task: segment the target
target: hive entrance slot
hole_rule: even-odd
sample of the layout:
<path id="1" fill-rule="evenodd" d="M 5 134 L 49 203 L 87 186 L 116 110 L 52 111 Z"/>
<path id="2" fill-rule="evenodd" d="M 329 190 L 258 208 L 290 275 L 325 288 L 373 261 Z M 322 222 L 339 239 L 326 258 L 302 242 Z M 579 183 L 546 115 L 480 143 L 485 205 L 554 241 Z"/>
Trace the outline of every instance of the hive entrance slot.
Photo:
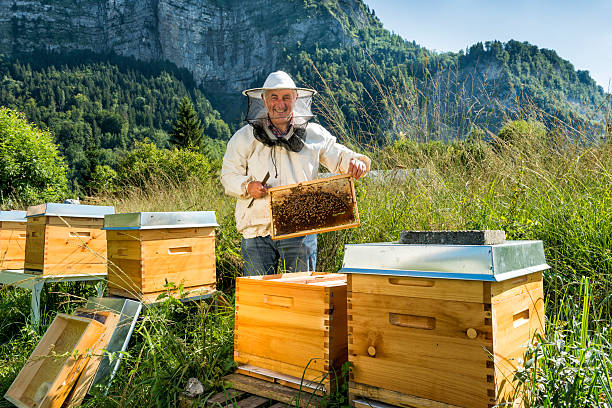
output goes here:
<path id="1" fill-rule="evenodd" d="M 265 294 L 264 297 L 264 303 L 268 305 L 288 308 L 292 306 L 293 306 L 293 297 L 288 297 L 275 295 L 271 295 Z"/>
<path id="2" fill-rule="evenodd" d="M 80 232 L 70 232 L 69 235 L 70 237 L 87 238 L 91 236 L 91 232 L 82 231 Z"/>
<path id="3" fill-rule="evenodd" d="M 513 327 L 515 327 L 516 328 L 529 322 L 529 318 L 530 312 L 529 314 L 529 309 L 526 309 L 513 315 Z"/>
<path id="4" fill-rule="evenodd" d="M 180 254 L 191 253 L 192 251 L 192 247 L 190 246 L 184 246 L 180 247 L 177 247 L 169 248 L 168 251 L 169 254 Z"/>
<path id="5" fill-rule="evenodd" d="M 405 286 L 422 287 L 433 287 L 435 283 L 433 280 L 423 279 L 398 278 L 389 278 L 389 283 L 393 285 Z"/>
<path id="6" fill-rule="evenodd" d="M 436 319 L 431 317 L 393 313 L 389 313 L 389 322 L 393 325 L 402 327 L 420 329 L 427 330 L 431 330 L 435 329 L 436 325 Z"/>

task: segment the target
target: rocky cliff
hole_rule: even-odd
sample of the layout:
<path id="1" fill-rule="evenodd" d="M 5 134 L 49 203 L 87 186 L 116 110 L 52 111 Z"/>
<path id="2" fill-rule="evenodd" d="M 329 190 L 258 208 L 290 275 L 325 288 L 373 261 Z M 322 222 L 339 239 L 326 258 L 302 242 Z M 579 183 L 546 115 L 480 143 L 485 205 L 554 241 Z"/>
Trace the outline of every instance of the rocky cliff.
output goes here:
<path id="1" fill-rule="evenodd" d="M 360 0 L 326 1 L 324 6 L 308 0 L 285 1 L 259 0 L 242 1 L 229 0 L 0 0 L 0 53 L 30 52 L 39 49 L 62 51 L 85 49 L 101 53 L 114 53 L 143 60 L 165 59 L 192 72 L 196 80 L 212 92 L 231 93 L 256 85 L 270 71 L 276 69 L 283 56 L 283 49 L 299 45 L 303 47 L 351 45 L 354 41 L 348 27 L 355 28 L 369 23 L 371 17 Z"/>

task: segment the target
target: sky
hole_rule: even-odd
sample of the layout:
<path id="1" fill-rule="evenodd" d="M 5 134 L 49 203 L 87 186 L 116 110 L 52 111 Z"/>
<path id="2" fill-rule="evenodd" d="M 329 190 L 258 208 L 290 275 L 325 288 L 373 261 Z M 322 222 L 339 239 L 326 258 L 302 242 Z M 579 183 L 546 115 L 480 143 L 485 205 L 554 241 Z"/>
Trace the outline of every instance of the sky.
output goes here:
<path id="1" fill-rule="evenodd" d="M 612 0 L 585 0 L 581 1 L 561 0 L 503 0 L 364 0 L 382 22 L 384 27 L 406 39 L 432 50 L 440 52 L 464 50 L 474 43 L 496 40 L 506 42 L 511 39 L 528 42 L 542 48 L 554 49 L 561 58 L 571 61 L 575 69 L 588 70 L 595 81 L 607 91 L 612 91 Z"/>

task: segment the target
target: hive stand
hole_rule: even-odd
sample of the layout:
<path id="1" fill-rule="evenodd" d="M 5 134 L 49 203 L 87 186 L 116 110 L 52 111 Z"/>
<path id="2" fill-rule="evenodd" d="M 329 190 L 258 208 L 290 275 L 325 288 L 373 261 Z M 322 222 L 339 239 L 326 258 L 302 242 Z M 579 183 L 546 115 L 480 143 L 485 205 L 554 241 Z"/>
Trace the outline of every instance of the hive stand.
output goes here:
<path id="1" fill-rule="evenodd" d="M 2 270 L 0 273 L 0 284 L 16 286 L 31 291 L 30 316 L 30 324 L 33 328 L 37 329 L 40 321 L 40 297 L 45 284 L 49 283 L 64 282 L 83 282 L 96 284 L 97 296 L 102 296 L 105 287 L 106 273 L 92 274 L 60 275 L 44 275 L 28 273 L 21 270 Z"/>

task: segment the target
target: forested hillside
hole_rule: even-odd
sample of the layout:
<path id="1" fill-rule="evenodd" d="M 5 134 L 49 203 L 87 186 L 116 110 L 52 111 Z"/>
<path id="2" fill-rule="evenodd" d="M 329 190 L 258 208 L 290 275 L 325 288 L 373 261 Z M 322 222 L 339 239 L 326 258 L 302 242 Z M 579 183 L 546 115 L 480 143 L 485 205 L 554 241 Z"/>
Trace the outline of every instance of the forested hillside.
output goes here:
<path id="1" fill-rule="evenodd" d="M 133 147 L 135 142 L 148 139 L 160 147 L 168 147 L 168 132 L 172 123 L 176 118 L 178 104 L 184 95 L 189 95 L 193 102 L 203 124 L 205 137 L 220 140 L 227 140 L 231 134 L 229 128 L 205 97 L 202 89 L 196 86 L 190 73 L 166 63 L 142 63 L 133 59 L 114 56 L 97 56 L 89 52 L 73 52 L 65 55 L 39 53 L 35 56 L 24 55 L 13 58 L 0 57 L 0 105 L 24 112 L 29 120 L 53 133 L 70 167 L 70 177 L 80 183 L 87 179 L 98 164 L 116 165 L 118 153 Z"/>

